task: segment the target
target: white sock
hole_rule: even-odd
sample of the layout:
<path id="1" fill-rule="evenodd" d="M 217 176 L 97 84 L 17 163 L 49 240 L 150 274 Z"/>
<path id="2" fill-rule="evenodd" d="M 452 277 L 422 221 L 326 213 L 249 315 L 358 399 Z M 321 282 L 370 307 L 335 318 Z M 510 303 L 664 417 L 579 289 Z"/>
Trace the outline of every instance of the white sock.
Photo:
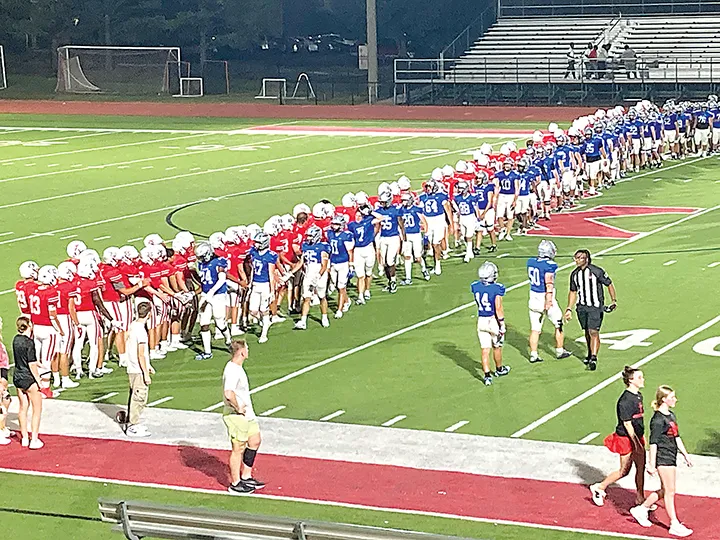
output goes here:
<path id="1" fill-rule="evenodd" d="M 171 337 L 171 342 L 173 345 L 178 344 L 180 344 L 181 339 L 181 335 L 179 333 L 177 334 L 172 334 Z"/>
<path id="2" fill-rule="evenodd" d="M 300 321 L 304 324 L 308 323 L 307 322 L 307 315 L 302 315 Z"/>
<path id="3" fill-rule="evenodd" d="M 328 321 L 328 315 L 326 314 L 322 314 L 321 319 L 323 322 Z"/>
<path id="4" fill-rule="evenodd" d="M 262 326 L 261 337 L 267 337 L 267 336 L 271 322 L 270 316 L 266 314 L 262 318 Z"/>
<path id="5" fill-rule="evenodd" d="M 160 341 L 159 348 L 162 350 L 167 349 L 169 345 L 169 343 L 166 339 Z"/>
<path id="6" fill-rule="evenodd" d="M 200 332 L 203 344 L 205 354 L 210 354 L 211 352 L 211 334 L 209 330 L 207 331 L 202 331 Z"/>
<path id="7" fill-rule="evenodd" d="M 405 260 L 404 263 L 405 275 L 405 279 L 409 281 L 410 279 L 411 281 L 412 267 L 412 260 Z"/>
<path id="8" fill-rule="evenodd" d="M 424 272 L 427 270 L 426 265 L 424 258 L 423 259 L 421 256 L 420 261 L 421 270 Z"/>
<path id="9" fill-rule="evenodd" d="M 469 258 L 473 256 L 472 248 L 472 244 L 470 241 L 466 241 L 466 256 Z"/>
<path id="10" fill-rule="evenodd" d="M 564 351 L 564 349 L 562 348 L 557 348 L 555 349 L 556 351 L 556 355 L 561 355 Z"/>
<path id="11" fill-rule="evenodd" d="M 55 386 L 59 386 L 61 381 L 59 372 L 53 372 L 52 375 L 53 383 Z"/>
<path id="12" fill-rule="evenodd" d="M 435 264 L 435 271 L 437 272 L 439 271 L 441 267 L 441 264 L 438 260 Z"/>
<path id="13" fill-rule="evenodd" d="M 530 356 L 532 358 L 537 358 L 538 356 L 538 355 L 537 351 L 531 351 Z"/>
<path id="14" fill-rule="evenodd" d="M 127 365 L 128 361 L 128 353 L 126 352 L 124 353 L 119 353 L 119 358 L 120 362 L 123 366 Z"/>
<path id="15" fill-rule="evenodd" d="M 62 376 L 62 384 L 65 385 L 67 383 L 71 382 L 71 378 L 68 376 Z"/>

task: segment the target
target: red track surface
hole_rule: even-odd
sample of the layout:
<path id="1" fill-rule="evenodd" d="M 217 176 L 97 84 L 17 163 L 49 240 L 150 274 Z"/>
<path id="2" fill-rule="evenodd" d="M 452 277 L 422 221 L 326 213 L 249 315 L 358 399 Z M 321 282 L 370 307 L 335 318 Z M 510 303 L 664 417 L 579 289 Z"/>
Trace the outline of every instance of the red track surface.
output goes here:
<path id="1" fill-rule="evenodd" d="M 610 489 L 605 508 L 594 507 L 585 486 L 567 483 L 504 478 L 458 473 L 261 454 L 257 462 L 256 475 L 268 483 L 262 494 L 378 507 L 464 516 L 631 534 L 666 536 L 667 516 L 662 508 L 656 513 L 665 524 L 645 529 L 636 524 L 627 512 L 635 497 L 623 489 Z M 48 435 L 43 437 L 47 446 L 41 451 L 28 451 L 16 442 L 0 451 L 0 468 L 36 471 L 52 474 L 66 474 L 116 480 L 224 491 L 227 484 L 227 452 L 186 446 L 177 447 L 140 442 L 118 441 Z M 696 530 L 693 539 L 720 540 L 720 529 L 714 525 L 714 517 L 720 514 L 720 499 L 680 496 L 676 504 L 685 523 Z"/>
<path id="2" fill-rule="evenodd" d="M 390 120 L 473 121 L 524 121 L 553 122 L 568 121 L 579 116 L 591 113 L 592 109 L 577 107 L 468 107 L 365 105 L 352 106 L 346 105 L 280 105 L 265 103 L 196 103 L 179 102 L 167 103 L 145 102 L 116 102 L 37 100 L 0 100 L 0 113 L 63 114 L 138 116 L 266 118 L 309 119 L 340 119 L 344 120 L 365 119 Z"/>

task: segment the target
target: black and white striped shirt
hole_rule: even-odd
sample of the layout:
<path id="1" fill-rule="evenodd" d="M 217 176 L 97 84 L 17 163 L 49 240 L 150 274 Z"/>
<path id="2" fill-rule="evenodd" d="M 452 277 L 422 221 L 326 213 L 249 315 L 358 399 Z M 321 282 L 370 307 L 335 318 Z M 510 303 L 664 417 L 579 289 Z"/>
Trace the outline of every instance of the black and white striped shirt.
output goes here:
<path id="1" fill-rule="evenodd" d="M 607 273 L 602 269 L 592 264 L 590 264 L 582 270 L 579 266 L 571 273 L 570 280 L 570 290 L 577 293 L 577 304 L 588 307 L 603 308 L 604 304 L 604 293 L 603 286 L 608 286 L 613 283 Z"/>

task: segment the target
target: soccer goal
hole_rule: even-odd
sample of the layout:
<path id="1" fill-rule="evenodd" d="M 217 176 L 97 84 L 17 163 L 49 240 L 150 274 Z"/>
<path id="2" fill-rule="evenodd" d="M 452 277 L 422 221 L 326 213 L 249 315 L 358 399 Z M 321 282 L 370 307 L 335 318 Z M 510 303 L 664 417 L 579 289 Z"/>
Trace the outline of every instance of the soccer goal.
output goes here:
<path id="1" fill-rule="evenodd" d="M 262 81 L 261 93 L 254 98 L 259 99 L 277 99 L 284 100 L 287 96 L 287 82 L 285 78 L 264 78 Z"/>
<path id="2" fill-rule="evenodd" d="M 229 62 L 224 60 L 204 60 L 201 65 L 201 77 L 203 78 L 204 94 L 230 94 L 230 85 Z"/>
<path id="3" fill-rule="evenodd" d="M 202 97 L 204 94 L 204 89 L 203 78 L 199 77 L 180 77 L 180 93 L 173 96 L 176 97 Z"/>
<path id="4" fill-rule="evenodd" d="M 107 93 L 127 95 L 146 95 L 177 94 L 181 93 L 180 78 L 189 76 L 189 65 L 181 61 L 180 47 L 126 47 L 104 46 L 63 46 L 58 48 L 58 67 L 56 92 L 79 93 Z"/>
<path id="5" fill-rule="evenodd" d="M 7 88 L 7 84 L 6 71 L 5 64 L 4 49 L 2 45 L 0 45 L 0 90 Z"/>

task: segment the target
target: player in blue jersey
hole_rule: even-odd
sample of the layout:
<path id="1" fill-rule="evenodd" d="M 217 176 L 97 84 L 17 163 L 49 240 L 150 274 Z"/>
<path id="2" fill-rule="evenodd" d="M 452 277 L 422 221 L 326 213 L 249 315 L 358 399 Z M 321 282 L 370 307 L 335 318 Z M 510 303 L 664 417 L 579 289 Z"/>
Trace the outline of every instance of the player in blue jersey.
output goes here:
<path id="1" fill-rule="evenodd" d="M 508 157 L 503 161 L 503 169 L 495 174 L 495 207 L 497 220 L 501 230 L 498 240 L 503 240 L 512 241 L 513 239 L 511 235 L 515 212 L 515 206 L 517 201 L 518 193 L 519 174 L 514 169 L 515 161 Z"/>
<path id="2" fill-rule="evenodd" d="M 588 177 L 589 186 L 588 193 L 593 196 L 596 192 L 596 187 L 600 185 L 601 165 L 603 159 L 607 159 L 604 147 L 604 141 L 599 137 L 594 134 L 593 129 L 588 127 L 584 132 L 585 138 L 584 143 L 584 152 Z"/>
<path id="3" fill-rule="evenodd" d="M 712 120 L 712 115 L 708 109 L 708 105 L 705 101 L 700 104 L 700 110 L 694 114 L 694 127 L 695 131 L 694 135 L 694 139 L 696 155 L 701 156 L 705 156 L 709 155 L 710 127 Z"/>
<path id="4" fill-rule="evenodd" d="M 479 255 L 483 237 L 486 234 L 490 236 L 491 244 L 488 248 L 488 252 L 493 252 L 497 250 L 497 241 L 495 227 L 495 213 L 494 202 L 495 186 L 490 181 L 488 174 L 484 171 L 479 171 L 477 180 L 474 187 L 475 201 L 478 219 L 478 224 L 476 237 L 475 254 Z"/>
<path id="5" fill-rule="evenodd" d="M 680 157 L 684 157 L 690 150 L 689 146 L 691 141 L 690 134 L 690 130 L 693 118 L 691 113 L 691 109 L 689 108 L 678 107 L 678 113 L 679 147 Z"/>
<path id="6" fill-rule="evenodd" d="M 377 228 L 372 213 L 372 209 L 369 204 L 363 204 L 358 207 L 358 216 L 357 221 L 350 223 L 348 227 L 353 236 L 354 244 L 354 263 L 351 269 L 354 269 L 357 279 L 358 296 L 356 302 L 359 305 L 363 305 L 371 298 L 370 289 L 374 266 L 376 261 L 375 238 Z"/>
<path id="7" fill-rule="evenodd" d="M 631 170 L 637 172 L 644 163 L 642 156 L 642 131 L 644 126 L 644 122 L 638 118 L 637 112 L 634 108 L 630 108 L 628 112 L 626 124 L 625 124 L 630 140 L 630 148 Z"/>
<path id="8" fill-rule="evenodd" d="M 335 314 L 336 319 L 342 318 L 343 314 L 349 310 L 351 304 L 347 292 L 347 284 L 350 273 L 350 265 L 353 260 L 354 240 L 353 234 L 345 228 L 345 219 L 343 215 L 337 214 L 332 218 L 329 230 L 325 233 L 330 247 L 330 288 L 338 290 L 338 295 L 337 310 Z"/>
<path id="9" fill-rule="evenodd" d="M 531 363 L 542 362 L 542 358 L 538 357 L 538 344 L 544 318 L 548 318 L 555 328 L 555 336 L 556 358 L 561 359 L 569 357 L 570 353 L 564 349 L 563 316 L 556 299 L 555 278 L 558 266 L 554 259 L 557 251 L 554 243 L 543 239 L 538 246 L 538 256 L 528 259 L 527 264 L 528 278 L 530 283 L 529 304 L 529 312 L 531 329 L 529 339 Z"/>
<path id="10" fill-rule="evenodd" d="M 210 325 L 214 318 L 216 329 L 220 331 L 225 339 L 226 344 L 230 345 L 231 337 L 226 321 L 226 311 L 228 306 L 227 289 L 227 270 L 229 266 L 227 259 L 216 256 L 210 244 L 206 242 L 200 242 L 195 247 L 195 254 L 197 258 L 197 271 L 200 279 L 201 291 L 199 298 L 199 315 L 200 333 L 203 345 L 203 352 L 195 356 L 198 361 L 212 358 Z"/>
<path id="11" fill-rule="evenodd" d="M 573 203 L 576 195 L 577 185 L 576 171 L 578 168 L 576 154 L 568 143 L 567 139 L 564 135 L 557 138 L 558 146 L 554 154 L 556 166 L 560 180 L 561 191 L 558 196 L 558 208 L 569 206 Z M 545 215 L 550 216 L 549 201 L 544 209 Z"/>
<path id="12" fill-rule="evenodd" d="M 465 239 L 466 247 L 466 251 L 464 257 L 464 262 L 467 263 L 474 258 L 473 246 L 478 222 L 477 216 L 476 197 L 470 190 L 470 184 L 462 179 L 456 185 L 452 203 L 455 214 L 458 216 L 458 221 L 460 232 L 460 236 Z"/>
<path id="13" fill-rule="evenodd" d="M 305 233 L 305 240 L 301 247 L 302 258 L 293 269 L 294 273 L 304 266 L 304 275 L 302 283 L 302 295 L 303 301 L 301 311 L 301 317 L 295 325 L 295 329 L 304 331 L 307 327 L 307 320 L 312 297 L 315 295 L 320 299 L 321 325 L 326 328 L 330 326 L 328 315 L 327 291 L 329 274 L 329 260 L 330 248 L 328 244 L 322 241 L 322 229 L 316 225 L 312 225 Z"/>
<path id="14" fill-rule="evenodd" d="M 507 375 L 510 371 L 510 366 L 503 366 L 502 359 L 502 349 L 506 329 L 502 299 L 506 290 L 503 284 L 497 283 L 498 271 L 496 265 L 490 262 L 483 262 L 478 271 L 479 279 L 471 284 L 471 292 L 477 305 L 478 312 L 477 333 L 481 349 L 484 383 L 487 387 L 493 383 L 493 375 L 497 377 Z M 490 369 L 490 353 L 492 349 L 495 366 L 494 374 Z"/>
<path id="15" fill-rule="evenodd" d="M 252 284 L 249 299 L 248 309 L 251 316 L 262 322 L 261 334 L 258 343 L 264 343 L 268 341 L 268 332 L 271 325 L 270 309 L 278 287 L 276 280 L 276 270 L 279 256 L 270 250 L 270 236 L 262 231 L 256 235 L 254 241 L 254 246 L 250 249 L 249 254 L 252 267 Z"/>
<path id="16" fill-rule="evenodd" d="M 442 185 L 432 179 L 425 183 L 425 190 L 420 196 L 420 202 L 427 224 L 427 229 L 426 233 L 429 242 L 432 247 L 435 261 L 433 273 L 439 276 L 442 272 L 441 267 L 441 263 L 443 251 L 446 247 L 445 239 L 448 223 L 451 223 L 449 203 L 447 194 L 442 191 Z"/>
<path id="17" fill-rule="evenodd" d="M 392 193 L 387 191 L 379 195 L 379 206 L 375 210 L 373 214 L 379 227 L 379 240 L 378 245 L 379 261 L 388 280 L 387 286 L 382 290 L 395 294 L 397 289 L 396 263 L 405 235 L 399 209 L 392 204 Z"/>
<path id="18" fill-rule="evenodd" d="M 712 127 L 711 140 L 711 152 L 717 153 L 720 149 L 720 106 L 718 105 L 717 96 L 711 94 L 708 98 L 708 110 L 712 116 L 711 129 Z"/>
<path id="19" fill-rule="evenodd" d="M 405 233 L 405 240 L 402 246 L 402 253 L 404 260 L 405 279 L 400 283 L 404 285 L 412 285 L 412 267 L 413 261 L 420 264 L 422 275 L 426 281 L 430 279 L 430 274 L 427 270 L 425 260 L 423 256 L 423 230 L 427 230 L 427 223 L 421 207 L 415 204 L 415 199 L 411 193 L 403 193 L 401 197 L 400 216 L 402 220 Z"/>
<path id="20" fill-rule="evenodd" d="M 531 226 L 530 216 L 531 210 L 531 195 L 534 191 L 534 187 L 538 177 L 538 175 L 535 168 L 529 169 L 527 161 L 523 158 L 518 163 L 518 171 L 519 175 L 518 188 L 518 195 L 515 213 L 520 217 L 519 235 L 525 235 Z"/>

